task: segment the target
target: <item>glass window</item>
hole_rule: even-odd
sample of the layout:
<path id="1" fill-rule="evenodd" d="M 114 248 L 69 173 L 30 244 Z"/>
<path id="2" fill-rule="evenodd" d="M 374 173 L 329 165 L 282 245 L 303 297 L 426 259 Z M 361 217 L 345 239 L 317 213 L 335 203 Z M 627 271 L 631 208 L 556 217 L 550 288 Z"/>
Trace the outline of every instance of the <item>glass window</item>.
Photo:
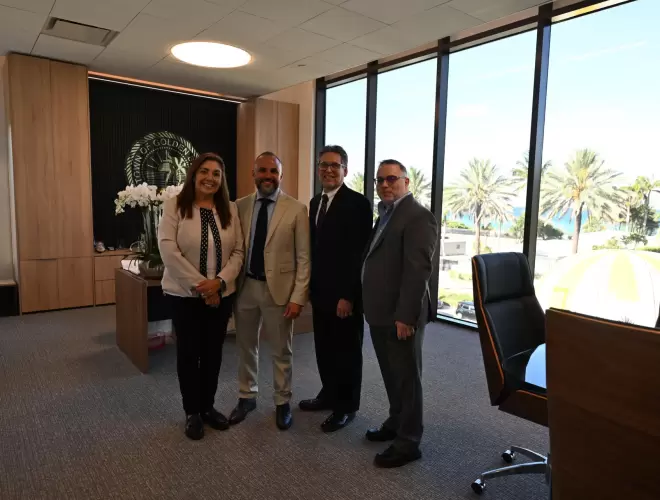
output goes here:
<path id="1" fill-rule="evenodd" d="M 347 185 L 356 191 L 364 193 L 365 144 L 366 124 L 366 95 L 367 87 L 366 77 L 359 80 L 328 89 L 326 93 L 326 136 L 325 141 L 326 145 L 340 145 L 346 150 L 348 157 L 348 172 L 346 180 Z"/>
<path id="2" fill-rule="evenodd" d="M 439 250 L 440 256 L 438 314 L 476 322 L 473 302 L 471 260 L 472 256 L 479 253 L 522 251 L 522 234 L 526 197 L 527 175 L 527 153 L 529 146 L 536 38 L 535 32 L 528 32 L 452 54 L 450 59 L 442 221 L 442 238 Z"/>
<path id="3" fill-rule="evenodd" d="M 399 161 L 407 168 L 410 181 L 410 190 L 417 200 L 430 210 L 432 185 L 435 105 L 435 88 L 437 65 L 436 59 L 430 60 L 383 73 L 378 76 L 377 109 L 376 116 L 376 167 L 381 160 L 394 159 Z"/>
<path id="4" fill-rule="evenodd" d="M 536 291 L 543 307 L 556 307 L 610 319 L 650 326 L 655 324 L 660 304 L 660 260 L 658 232 L 660 201 L 660 165 L 653 151 L 660 136 L 660 97 L 660 31 L 656 28 L 660 13 L 660 3 L 655 0 L 640 0 L 556 24 L 552 28 L 544 149 L 544 160 L 548 166 L 542 177 L 536 264 Z"/>

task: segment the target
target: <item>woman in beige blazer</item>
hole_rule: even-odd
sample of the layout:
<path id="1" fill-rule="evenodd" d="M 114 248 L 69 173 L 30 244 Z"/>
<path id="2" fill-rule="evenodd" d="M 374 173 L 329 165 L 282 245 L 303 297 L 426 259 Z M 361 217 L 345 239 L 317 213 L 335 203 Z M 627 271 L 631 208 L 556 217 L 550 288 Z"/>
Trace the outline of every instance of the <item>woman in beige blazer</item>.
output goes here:
<path id="1" fill-rule="evenodd" d="M 204 423 L 217 430 L 226 430 L 229 426 L 227 418 L 213 408 L 222 358 L 222 351 L 234 298 L 237 278 L 242 268 L 244 257 L 242 229 L 235 204 L 229 200 L 224 163 L 221 157 L 212 153 L 204 153 L 194 160 L 188 170 L 186 180 L 179 197 L 167 201 L 164 206 L 158 232 L 159 247 L 165 267 L 162 283 L 163 292 L 171 298 L 172 315 L 177 341 L 177 371 L 186 419 L 185 434 L 192 439 L 201 439 L 204 434 Z"/>

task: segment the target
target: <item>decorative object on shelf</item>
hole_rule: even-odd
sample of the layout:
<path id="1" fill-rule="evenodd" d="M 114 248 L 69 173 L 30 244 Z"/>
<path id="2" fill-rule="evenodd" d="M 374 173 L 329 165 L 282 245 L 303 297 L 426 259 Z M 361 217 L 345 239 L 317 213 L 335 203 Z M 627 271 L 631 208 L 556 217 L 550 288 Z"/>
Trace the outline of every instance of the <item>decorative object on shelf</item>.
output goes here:
<path id="1" fill-rule="evenodd" d="M 143 232 L 139 240 L 131 245 L 130 250 L 136 254 L 130 260 L 137 260 L 140 275 L 148 279 L 159 279 L 163 275 L 164 267 L 158 246 L 157 235 L 158 226 L 162 212 L 162 205 L 166 200 L 176 197 L 182 189 L 183 184 L 175 186 L 169 186 L 160 189 L 156 186 L 143 183 L 136 186 L 128 185 L 125 190 L 119 192 L 115 201 L 115 214 L 118 215 L 124 212 L 124 207 L 137 208 L 141 211 L 143 222 Z"/>

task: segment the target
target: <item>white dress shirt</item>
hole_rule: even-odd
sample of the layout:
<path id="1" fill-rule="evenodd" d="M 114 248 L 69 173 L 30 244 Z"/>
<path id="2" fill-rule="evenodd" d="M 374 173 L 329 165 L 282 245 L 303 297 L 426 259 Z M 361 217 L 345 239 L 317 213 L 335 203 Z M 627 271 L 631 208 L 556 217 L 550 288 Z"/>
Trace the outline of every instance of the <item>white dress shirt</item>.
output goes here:
<path id="1" fill-rule="evenodd" d="M 334 197 L 338 191 L 341 187 L 341 184 L 340 186 L 331 191 L 327 192 L 323 191 L 322 195 L 323 194 L 327 195 L 328 199 L 328 201 L 326 205 L 326 213 L 328 211 Z M 322 203 L 322 199 L 319 204 L 319 209 L 318 207 L 315 219 L 315 223 L 319 222 L 318 221 L 318 217 L 321 207 Z"/>

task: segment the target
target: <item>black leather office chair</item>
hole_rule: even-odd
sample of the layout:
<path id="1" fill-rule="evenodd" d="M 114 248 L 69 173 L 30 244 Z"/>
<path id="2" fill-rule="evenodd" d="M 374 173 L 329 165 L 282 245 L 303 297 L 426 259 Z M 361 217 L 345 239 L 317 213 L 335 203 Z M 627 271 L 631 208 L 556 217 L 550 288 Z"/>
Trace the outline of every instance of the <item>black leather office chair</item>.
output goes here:
<path id="1" fill-rule="evenodd" d="M 655 326 L 655 328 L 660 328 L 660 311 L 659 309 L 659 313 Z"/>
<path id="2" fill-rule="evenodd" d="M 545 342 L 545 315 L 536 297 L 528 261 L 522 253 L 495 253 L 475 256 L 472 260 L 475 310 L 491 404 L 506 412 L 547 427 L 547 400 L 545 388 L 525 383 L 525 369 L 534 350 Z M 479 494 L 483 492 L 487 479 L 514 474 L 545 474 L 549 482 L 549 470 L 547 456 L 516 446 L 512 446 L 501 455 L 505 463 L 512 463 L 518 453 L 536 461 L 509 466 L 483 473 L 472 485 L 472 489 Z"/>

